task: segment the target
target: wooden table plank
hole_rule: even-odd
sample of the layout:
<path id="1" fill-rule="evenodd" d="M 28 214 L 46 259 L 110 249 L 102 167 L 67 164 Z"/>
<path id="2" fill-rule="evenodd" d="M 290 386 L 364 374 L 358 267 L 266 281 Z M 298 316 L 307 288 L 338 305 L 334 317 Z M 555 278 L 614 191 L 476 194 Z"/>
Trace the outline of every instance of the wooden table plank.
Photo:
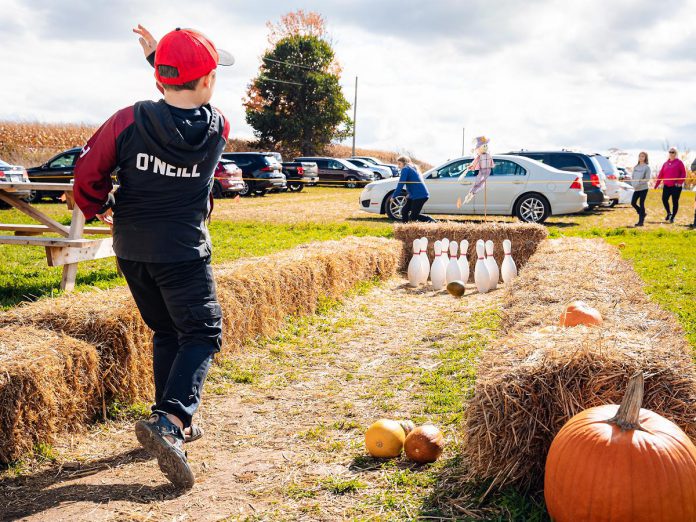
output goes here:
<path id="1" fill-rule="evenodd" d="M 0 190 L 0 198 L 9 204 L 26 214 L 47 226 L 54 232 L 55 232 L 66 237 L 69 236 L 69 228 L 59 223 L 41 212 L 26 202 L 10 193 Z"/>
<path id="2" fill-rule="evenodd" d="M 6 224 L 0 223 L 0 231 L 9 231 L 40 234 L 52 232 L 50 228 L 44 225 L 30 224 Z M 99 234 L 110 235 L 111 231 L 110 227 L 85 226 L 82 234 L 87 234 L 94 235 Z"/>
<path id="3" fill-rule="evenodd" d="M 0 182 L 0 191 L 5 190 L 27 190 L 58 191 L 71 192 L 75 189 L 72 183 L 59 183 L 37 182 Z"/>
<path id="4" fill-rule="evenodd" d="M 85 224 L 85 217 L 79 207 L 75 206 L 72 212 L 71 224 L 68 239 L 74 239 L 81 238 Z M 67 292 L 73 291 L 76 278 L 78 263 L 74 262 L 63 266 L 63 274 L 61 284 L 61 289 Z M 47 256 L 49 255 L 47 251 Z"/>
<path id="5" fill-rule="evenodd" d="M 75 247 L 83 247 L 97 244 L 103 240 L 97 239 L 89 239 L 79 238 L 75 239 L 48 237 L 35 237 L 13 236 L 0 236 L 0 244 L 36 246 Z"/>

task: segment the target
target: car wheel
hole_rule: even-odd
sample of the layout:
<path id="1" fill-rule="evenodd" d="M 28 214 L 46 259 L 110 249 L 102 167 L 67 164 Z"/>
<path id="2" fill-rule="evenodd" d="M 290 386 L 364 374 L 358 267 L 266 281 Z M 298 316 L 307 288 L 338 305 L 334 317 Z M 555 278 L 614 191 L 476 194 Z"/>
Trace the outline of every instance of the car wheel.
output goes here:
<path id="1" fill-rule="evenodd" d="M 609 208 L 612 208 L 616 206 L 619 202 L 619 200 L 617 199 L 612 199 L 608 205 Z"/>
<path id="2" fill-rule="evenodd" d="M 29 203 L 35 203 L 41 200 L 41 193 L 35 190 L 31 190 L 28 196 L 24 198 L 25 201 Z"/>
<path id="3" fill-rule="evenodd" d="M 389 218 L 393 220 L 400 221 L 402 220 L 402 211 L 404 206 L 406 202 L 406 196 L 401 196 L 393 197 L 393 193 L 387 197 L 385 207 L 386 213 Z"/>
<path id="4" fill-rule="evenodd" d="M 223 198 L 224 196 L 224 191 L 223 193 L 222 187 L 220 183 L 216 181 L 213 186 L 212 192 L 213 198 L 218 199 Z"/>
<path id="5" fill-rule="evenodd" d="M 304 184 L 300 182 L 289 182 L 287 186 L 288 190 L 291 192 L 299 192 L 303 190 L 304 186 Z"/>
<path id="6" fill-rule="evenodd" d="M 247 181 L 243 181 L 243 186 L 241 190 L 239 191 L 239 195 L 244 197 L 252 195 L 251 194 L 251 188 L 248 182 Z"/>
<path id="7" fill-rule="evenodd" d="M 530 223 L 542 223 L 547 219 L 550 214 L 550 206 L 543 196 L 536 194 L 527 194 L 518 201 L 516 206 L 515 215 L 522 221 Z"/>
<path id="8" fill-rule="evenodd" d="M 346 180 L 346 185 L 344 185 L 348 188 L 356 188 L 357 186 L 357 178 L 353 176 L 349 176 Z"/>

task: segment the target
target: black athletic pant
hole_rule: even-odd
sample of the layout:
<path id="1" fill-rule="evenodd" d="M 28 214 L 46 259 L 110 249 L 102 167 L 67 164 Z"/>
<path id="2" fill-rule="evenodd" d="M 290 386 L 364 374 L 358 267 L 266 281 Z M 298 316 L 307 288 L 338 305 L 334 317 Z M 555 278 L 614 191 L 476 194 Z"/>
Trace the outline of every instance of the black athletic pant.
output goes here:
<path id="1" fill-rule="evenodd" d="M 217 298 L 210 260 L 210 256 L 192 261 L 169 263 L 153 263 L 130 261 L 119 258 L 118 262 L 145 323 L 153 330 L 153 363 L 155 390 L 155 403 L 152 411 L 163 411 L 179 418 L 186 427 L 190 426 L 192 417 L 200 403 L 202 388 L 214 354 L 220 350 L 222 339 L 222 313 Z"/>
<path id="2" fill-rule="evenodd" d="M 663 205 L 667 213 L 673 218 L 676 216 L 679 208 L 679 201 L 682 190 L 682 186 L 664 186 L 663 188 L 662 199 Z M 669 201 L 670 197 L 672 200 L 672 210 L 670 211 Z"/>
<path id="3" fill-rule="evenodd" d="M 643 222 L 646 214 L 645 205 L 645 201 L 648 193 L 648 189 L 638 191 L 634 191 L 632 197 L 631 204 L 638 214 L 639 218 L 639 222 Z"/>
<path id="4" fill-rule="evenodd" d="M 435 220 L 431 217 L 421 213 L 422 208 L 429 198 L 425 198 L 415 199 L 407 198 L 402 211 L 402 220 L 405 224 L 410 221 L 429 222 L 434 222 Z"/>

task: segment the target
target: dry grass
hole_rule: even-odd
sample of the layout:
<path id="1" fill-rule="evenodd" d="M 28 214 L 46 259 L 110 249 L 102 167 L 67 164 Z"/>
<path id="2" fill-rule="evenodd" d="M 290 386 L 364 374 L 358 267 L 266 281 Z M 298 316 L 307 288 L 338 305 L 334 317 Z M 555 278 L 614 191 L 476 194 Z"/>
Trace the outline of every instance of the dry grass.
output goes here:
<path id="1" fill-rule="evenodd" d="M 494 256 L 499 265 L 503 262 L 504 255 L 502 244 L 503 239 L 510 239 L 512 243 L 512 256 L 519 268 L 523 266 L 548 234 L 547 230 L 544 226 L 524 223 L 461 223 L 445 221 L 434 223 L 420 223 L 396 224 L 394 233 L 395 238 L 404 242 L 404 256 L 402 260 L 402 266 L 406 267 L 412 254 L 413 239 L 424 237 L 428 238 L 428 252 L 431 259 L 434 255 L 434 242 L 445 237 L 458 242 L 465 239 L 469 241 L 468 257 L 470 266 L 474 266 L 476 262 L 475 244 L 478 239 L 491 240 L 495 243 Z M 470 276 L 473 281 L 473 269 Z"/>
<path id="2" fill-rule="evenodd" d="M 91 345 L 66 336 L 43 330 L 24 327 L 18 328 L 0 328 L 0 442 L 0 462 L 7 463 L 16 459 L 39 443 L 52 442 L 56 434 L 62 430 L 78 428 L 93 417 L 99 405 L 100 387 L 96 350 Z"/>
<path id="3" fill-rule="evenodd" d="M 477 372 L 475 395 L 468 408 L 463 450 L 467 468 L 461 472 L 464 479 L 489 479 L 493 488 L 512 485 L 525 489 L 541 488 L 546 454 L 554 436 L 571 416 L 588 407 L 619 402 L 629 376 L 637 371 L 643 371 L 647 380 L 644 406 L 674 421 L 692 437 L 696 436 L 696 376 L 689 349 L 681 329 L 672 316 L 648 300 L 642 289 L 642 284 L 629 263 L 621 259 L 617 250 L 600 240 L 562 239 L 544 242 L 504 297 L 502 326 L 505 336 L 482 356 Z M 602 311 L 605 322 L 600 328 L 581 327 L 562 329 L 555 326 L 566 302 L 581 299 Z"/>

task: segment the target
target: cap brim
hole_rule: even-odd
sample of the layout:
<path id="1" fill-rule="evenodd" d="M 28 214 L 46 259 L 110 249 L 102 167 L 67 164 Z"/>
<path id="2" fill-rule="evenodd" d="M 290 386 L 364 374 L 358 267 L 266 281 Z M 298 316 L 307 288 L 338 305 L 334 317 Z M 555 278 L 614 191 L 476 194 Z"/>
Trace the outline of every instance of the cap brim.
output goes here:
<path id="1" fill-rule="evenodd" d="M 220 49 L 216 49 L 218 56 L 218 65 L 227 66 L 231 66 L 236 62 L 232 54 L 224 50 Z"/>

